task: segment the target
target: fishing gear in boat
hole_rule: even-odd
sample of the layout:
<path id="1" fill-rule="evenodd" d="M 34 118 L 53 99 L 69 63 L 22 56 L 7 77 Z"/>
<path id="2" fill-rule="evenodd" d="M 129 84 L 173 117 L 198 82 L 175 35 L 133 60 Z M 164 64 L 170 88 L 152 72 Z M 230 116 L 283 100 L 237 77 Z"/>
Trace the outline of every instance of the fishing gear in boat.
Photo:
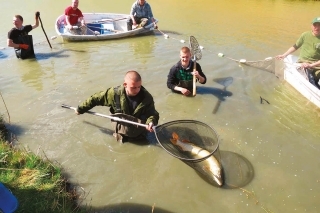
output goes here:
<path id="1" fill-rule="evenodd" d="M 193 60 L 194 64 L 193 65 L 193 72 L 197 71 L 196 70 L 196 61 L 200 60 L 202 57 L 201 49 L 200 48 L 200 44 L 199 46 L 198 42 L 194 36 L 190 36 L 189 39 L 190 48 L 191 52 L 191 56 Z M 193 75 L 193 96 L 197 95 L 196 94 L 196 77 L 197 76 Z"/>

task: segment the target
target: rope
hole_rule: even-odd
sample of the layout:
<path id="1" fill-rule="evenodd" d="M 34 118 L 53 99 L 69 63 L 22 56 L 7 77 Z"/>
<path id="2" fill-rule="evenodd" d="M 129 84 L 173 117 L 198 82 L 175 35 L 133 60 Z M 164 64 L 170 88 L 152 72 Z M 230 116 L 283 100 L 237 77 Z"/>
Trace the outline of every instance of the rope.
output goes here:
<path id="1" fill-rule="evenodd" d="M 218 57 L 223 57 L 238 63 L 248 64 L 259 63 L 273 60 L 276 57 L 268 57 L 262 60 L 250 61 L 245 60 L 247 59 L 235 59 L 225 55 L 222 53 L 217 53 Z M 172 39 L 180 42 L 181 43 L 185 43 L 185 40 L 181 40 L 177 38 L 175 38 L 166 34 L 159 29 L 157 29 L 164 37 L 166 39 Z M 204 47 L 200 45 L 200 49 L 204 49 Z M 209 49 L 208 52 L 210 52 L 212 53 Z M 287 63 L 289 62 L 284 62 Z"/>

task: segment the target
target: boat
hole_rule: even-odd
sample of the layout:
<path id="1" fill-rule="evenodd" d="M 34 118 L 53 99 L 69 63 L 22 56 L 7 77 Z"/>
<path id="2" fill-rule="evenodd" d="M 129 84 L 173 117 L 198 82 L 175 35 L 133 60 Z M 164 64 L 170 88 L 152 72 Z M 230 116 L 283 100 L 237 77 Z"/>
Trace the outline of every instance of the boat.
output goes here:
<path id="1" fill-rule="evenodd" d="M 320 108 L 320 91 L 317 87 L 310 83 L 302 73 L 304 72 L 299 72 L 297 68 L 301 66 L 295 61 L 299 60 L 297 56 L 289 55 L 283 60 L 284 64 L 283 75 L 283 79 L 289 83 L 292 86 L 306 98 L 315 105 Z"/>
<path id="2" fill-rule="evenodd" d="M 66 28 L 65 15 L 61 15 L 56 19 L 55 26 L 56 33 L 62 37 L 64 41 L 87 41 L 104 40 L 124 38 L 138 35 L 143 34 L 154 31 L 154 23 L 149 23 L 150 21 L 143 27 L 138 27 L 130 31 L 127 30 L 127 20 L 129 16 L 128 14 L 104 13 L 83 13 L 84 19 L 86 23 L 87 28 L 85 34 L 73 34 Z M 158 20 L 155 21 L 157 24 Z"/>

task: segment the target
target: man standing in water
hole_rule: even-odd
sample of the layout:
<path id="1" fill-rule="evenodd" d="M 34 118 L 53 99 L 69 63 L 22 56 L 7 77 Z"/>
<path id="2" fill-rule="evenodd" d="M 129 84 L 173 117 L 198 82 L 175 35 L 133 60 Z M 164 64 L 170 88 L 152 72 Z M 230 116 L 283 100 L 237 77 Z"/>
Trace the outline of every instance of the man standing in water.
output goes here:
<path id="1" fill-rule="evenodd" d="M 86 32 L 86 30 L 85 21 L 84 21 L 82 12 L 78 9 L 79 1 L 80 0 L 72 0 L 72 5 L 66 8 L 65 10 L 66 22 L 67 26 L 66 26 L 69 31 L 74 34 L 85 34 Z M 77 31 L 79 26 L 81 26 L 79 32 Z M 75 30 L 74 27 L 74 26 L 77 26 Z"/>
<path id="2" fill-rule="evenodd" d="M 110 107 L 110 111 L 113 116 L 140 123 L 147 124 L 146 128 L 134 126 L 134 125 L 123 122 L 112 121 L 115 133 L 113 135 L 118 140 L 116 141 L 125 142 L 128 138 L 135 139 L 139 139 L 146 136 L 146 131 L 152 132 L 153 131 L 152 127 L 158 124 L 159 115 L 155 108 L 153 97 L 142 85 L 142 80 L 140 74 L 135 71 L 128 71 L 125 76 L 123 85 L 112 87 L 104 91 L 96 93 L 79 105 L 77 109 L 75 110 L 77 114 L 81 114 L 96 106 L 106 106 Z"/>
<path id="3" fill-rule="evenodd" d="M 167 87 L 173 91 L 174 92 L 181 93 L 186 96 L 188 96 L 192 94 L 193 84 L 193 75 L 195 75 L 199 83 L 204 84 L 206 83 L 206 77 L 204 73 L 202 71 L 200 64 L 197 63 L 192 61 L 191 58 L 191 52 L 189 48 L 187 47 L 182 47 L 180 51 L 180 61 L 171 68 L 167 79 Z M 193 64 L 196 63 L 196 71 L 194 73 L 193 70 Z"/>
<path id="4" fill-rule="evenodd" d="M 145 1 L 147 0 L 137 0 L 137 1 L 133 3 L 132 8 L 131 6 L 130 16 L 127 21 L 127 31 L 132 30 L 132 27 L 136 28 L 138 24 L 140 24 L 143 19 L 147 18 L 148 19 L 147 26 L 151 20 L 154 24 L 154 28 L 157 29 L 157 26 L 155 22 L 151 8 L 151 6 Z"/>
<path id="5" fill-rule="evenodd" d="M 17 58 L 25 59 L 28 58 L 33 58 L 35 57 L 34 53 L 32 36 L 27 34 L 31 31 L 39 26 L 39 20 L 40 12 L 36 12 L 35 15 L 35 24 L 33 25 L 27 25 L 23 26 L 23 17 L 20 15 L 15 15 L 13 18 L 13 24 L 16 26 L 8 32 L 8 36 L 7 43 L 8 47 L 14 47 Z"/>
<path id="6" fill-rule="evenodd" d="M 301 67 L 305 69 L 307 73 L 310 83 L 311 83 L 318 88 L 320 88 L 319 84 L 320 74 L 320 16 L 313 19 L 311 26 L 311 31 L 303 32 L 300 37 L 294 45 L 287 50 L 284 54 L 276 56 L 277 59 L 281 60 L 283 59 L 300 48 L 300 53 L 298 63 L 301 63 Z"/>

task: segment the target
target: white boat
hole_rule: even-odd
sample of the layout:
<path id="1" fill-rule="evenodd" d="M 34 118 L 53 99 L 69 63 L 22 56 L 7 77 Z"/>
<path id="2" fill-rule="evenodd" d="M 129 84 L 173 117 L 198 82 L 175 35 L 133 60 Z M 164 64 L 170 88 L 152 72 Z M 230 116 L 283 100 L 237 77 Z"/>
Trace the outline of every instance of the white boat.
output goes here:
<path id="1" fill-rule="evenodd" d="M 116 39 L 133 36 L 146 33 L 151 32 L 155 29 L 154 27 L 154 23 L 149 23 L 143 27 L 137 28 L 127 32 L 127 18 L 130 16 L 127 14 L 105 13 L 83 13 L 84 19 L 86 23 L 87 27 L 87 32 L 83 35 L 76 34 L 72 34 L 66 27 L 65 15 L 60 15 L 57 19 L 55 23 L 55 29 L 57 34 L 61 36 L 63 40 L 70 41 L 86 41 L 101 40 Z M 156 19 L 156 23 L 158 22 Z"/>
<path id="2" fill-rule="evenodd" d="M 299 92 L 311 102 L 315 104 L 316 106 L 320 108 L 320 90 L 315 86 L 310 83 L 297 69 L 300 65 L 298 63 L 294 63 L 297 61 L 298 57 L 292 55 L 288 55 L 284 60 L 283 79 L 285 80 L 291 85 Z"/>

